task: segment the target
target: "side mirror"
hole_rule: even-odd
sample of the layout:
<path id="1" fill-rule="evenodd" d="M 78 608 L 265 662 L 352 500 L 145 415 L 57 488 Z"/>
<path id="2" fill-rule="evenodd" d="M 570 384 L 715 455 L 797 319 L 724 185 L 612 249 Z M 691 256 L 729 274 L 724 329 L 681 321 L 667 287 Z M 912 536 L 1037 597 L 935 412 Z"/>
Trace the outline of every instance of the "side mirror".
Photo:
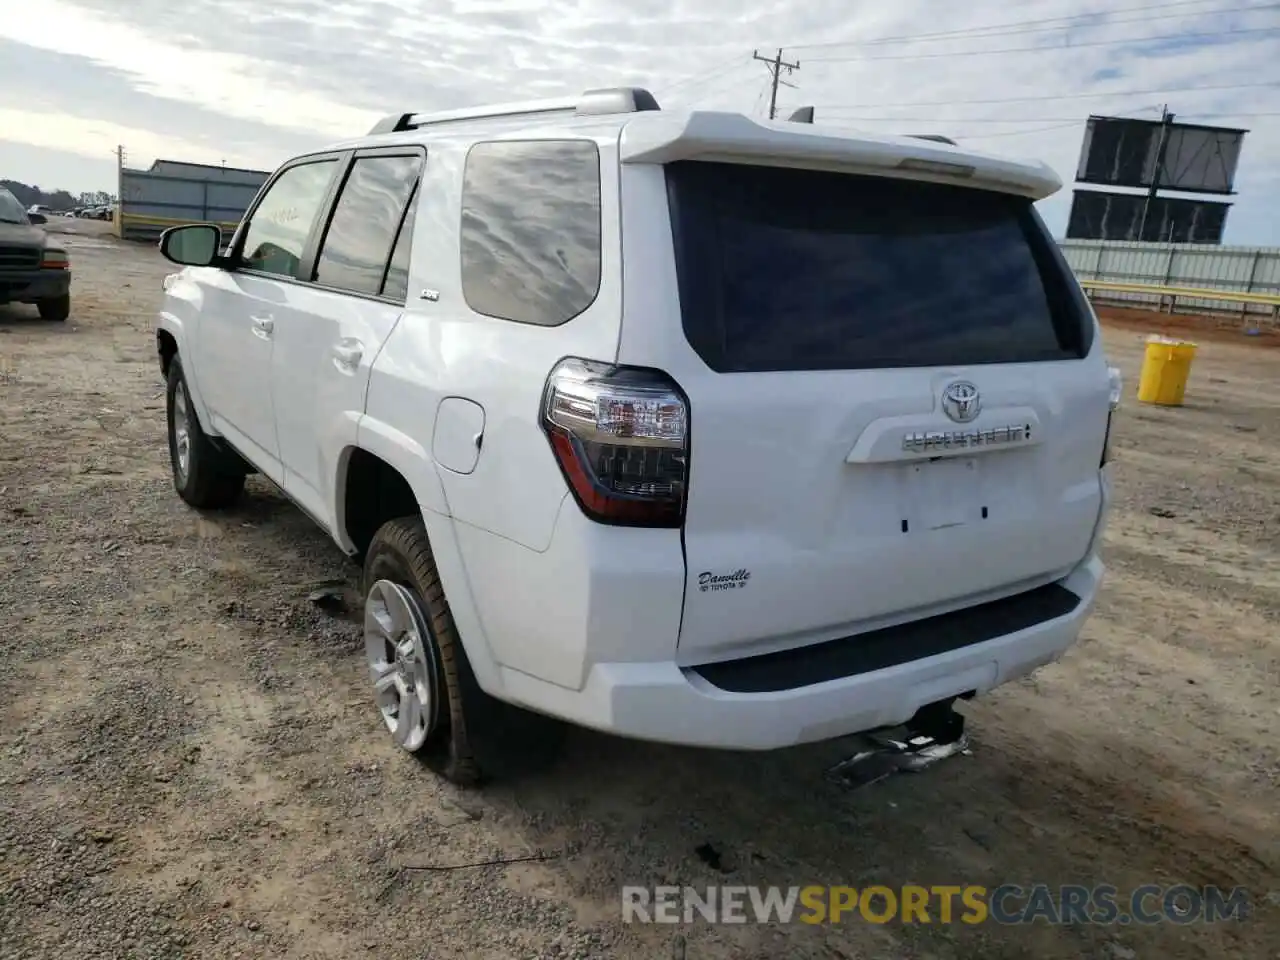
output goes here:
<path id="1" fill-rule="evenodd" d="M 33 225 L 42 225 L 47 223 L 47 217 L 41 213 L 34 212 L 27 215 L 29 222 Z"/>
<path id="2" fill-rule="evenodd" d="M 221 243 L 221 232 L 218 226 L 211 224 L 194 224 L 169 228 L 162 233 L 159 246 L 162 255 L 174 263 L 185 266 L 209 266 L 219 264 L 222 259 L 219 254 Z"/>

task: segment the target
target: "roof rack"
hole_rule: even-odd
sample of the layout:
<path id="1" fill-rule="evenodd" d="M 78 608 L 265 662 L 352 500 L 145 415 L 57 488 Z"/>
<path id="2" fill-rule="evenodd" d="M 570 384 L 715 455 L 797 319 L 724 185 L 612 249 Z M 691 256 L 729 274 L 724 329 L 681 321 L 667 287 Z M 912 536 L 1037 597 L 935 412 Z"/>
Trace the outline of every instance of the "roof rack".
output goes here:
<path id="1" fill-rule="evenodd" d="M 948 137 L 942 135 L 928 134 L 910 134 L 909 137 L 948 144 L 955 146 L 959 145 L 955 141 Z"/>
<path id="2" fill-rule="evenodd" d="M 476 119 L 527 116 L 543 114 L 567 114 L 577 116 L 593 116 L 653 111 L 659 111 L 660 107 L 654 96 L 647 89 L 618 87 L 587 90 L 579 98 L 529 101 L 469 108 L 433 113 L 412 113 L 394 114 L 383 118 L 370 130 L 369 135 L 408 131 L 439 123 Z"/>

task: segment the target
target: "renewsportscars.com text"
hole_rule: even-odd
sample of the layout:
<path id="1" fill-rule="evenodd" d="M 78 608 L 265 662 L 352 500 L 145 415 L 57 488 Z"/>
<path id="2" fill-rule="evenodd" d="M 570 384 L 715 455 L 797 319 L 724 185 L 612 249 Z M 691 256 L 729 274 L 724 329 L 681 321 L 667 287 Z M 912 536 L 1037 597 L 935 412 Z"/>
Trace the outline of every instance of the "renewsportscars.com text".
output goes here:
<path id="1" fill-rule="evenodd" d="M 924 924 L 1026 924 L 1039 922 L 1054 925 L 1097 924 L 1141 925 L 1210 923 L 1248 918 L 1250 905 L 1247 892 L 1241 888 L 1145 885 L 1126 891 L 1107 885 L 1008 885 L 991 888 L 979 885 L 889 886 L 792 886 L 626 887 L 622 888 L 622 921 L 636 923 L 798 923 L 817 924 L 849 922 Z"/>

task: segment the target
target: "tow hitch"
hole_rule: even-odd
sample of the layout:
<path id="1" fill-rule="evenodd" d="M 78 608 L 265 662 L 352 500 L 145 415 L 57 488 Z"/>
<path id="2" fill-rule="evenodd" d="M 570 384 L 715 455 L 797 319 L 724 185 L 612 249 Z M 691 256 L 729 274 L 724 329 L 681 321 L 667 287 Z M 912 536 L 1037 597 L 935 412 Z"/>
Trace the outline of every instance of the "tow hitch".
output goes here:
<path id="1" fill-rule="evenodd" d="M 827 770 L 828 778 L 849 788 L 857 788 L 881 781 L 898 772 L 919 772 L 948 757 L 967 752 L 969 744 L 964 729 L 964 716 L 953 709 L 954 698 L 925 705 L 902 726 L 869 732 L 862 736 L 869 746 Z"/>

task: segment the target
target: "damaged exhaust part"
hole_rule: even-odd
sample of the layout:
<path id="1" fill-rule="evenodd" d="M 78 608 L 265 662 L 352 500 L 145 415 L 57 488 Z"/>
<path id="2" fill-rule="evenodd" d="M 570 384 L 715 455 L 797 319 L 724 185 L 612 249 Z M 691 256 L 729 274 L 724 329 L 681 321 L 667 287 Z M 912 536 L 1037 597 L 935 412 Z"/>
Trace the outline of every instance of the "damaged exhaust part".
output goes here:
<path id="1" fill-rule="evenodd" d="M 906 734 L 901 738 L 892 737 L 885 732 L 876 731 L 863 735 L 870 747 L 834 765 L 827 772 L 827 777 L 849 788 L 857 788 L 881 781 L 898 772 L 919 772 L 949 757 L 968 751 L 969 742 L 964 730 L 964 717 L 953 709 L 953 699 L 927 705 L 919 711 L 901 728 Z"/>

